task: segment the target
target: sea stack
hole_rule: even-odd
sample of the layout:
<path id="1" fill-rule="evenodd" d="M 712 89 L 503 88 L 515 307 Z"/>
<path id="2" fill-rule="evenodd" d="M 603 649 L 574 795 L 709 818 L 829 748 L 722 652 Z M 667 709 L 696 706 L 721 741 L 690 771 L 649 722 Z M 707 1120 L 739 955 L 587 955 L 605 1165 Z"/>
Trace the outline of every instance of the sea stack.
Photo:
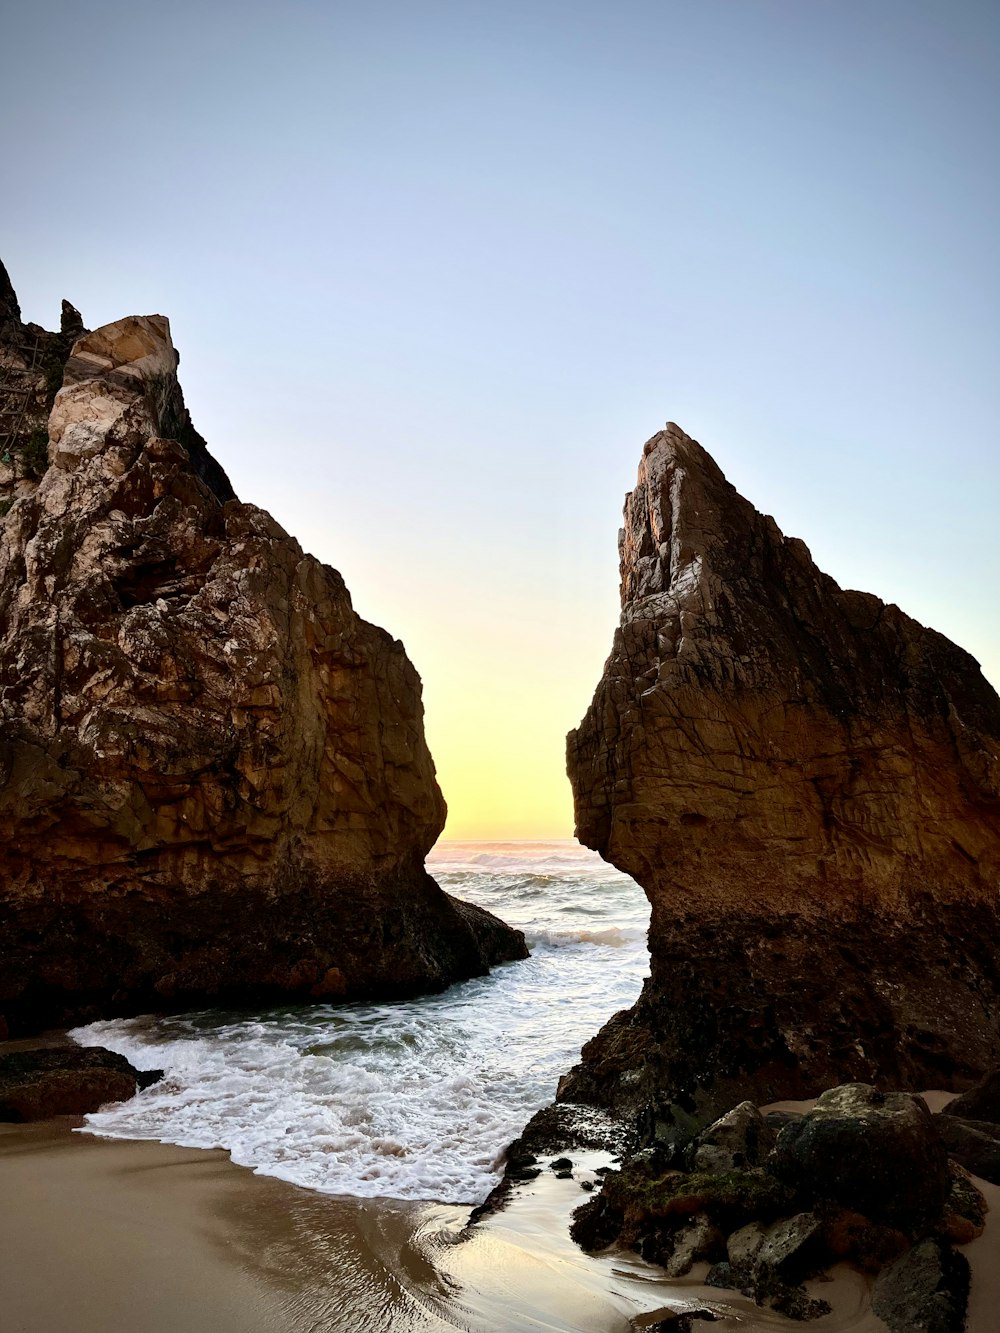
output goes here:
<path id="1" fill-rule="evenodd" d="M 636 487 L 626 500 L 620 543 L 622 620 L 591 708 L 567 744 L 579 839 L 640 882 L 651 902 L 651 974 L 635 1007 L 615 1017 L 584 1050 L 582 1063 L 560 1085 L 560 1100 L 593 1102 L 628 1115 L 674 1100 L 708 1118 L 741 1101 L 813 1096 L 836 1083 L 859 1081 L 906 1089 L 966 1087 L 997 1059 L 1000 1010 L 1000 700 L 969 653 L 870 594 L 844 590 L 814 565 L 807 548 L 739 495 L 701 445 L 670 424 L 645 444 Z"/>
<path id="2" fill-rule="evenodd" d="M 178 358 L 163 316 L 130 317 L 86 334 L 76 311 L 66 305 L 61 335 L 23 324 L 6 272 L 0 272 L 0 799 L 0 1011 L 12 1034 L 97 1016 L 229 1002 L 399 996 L 438 988 L 525 953 L 523 937 L 487 913 L 447 897 L 425 872 L 423 859 L 444 826 L 445 809 L 424 735 L 420 680 L 398 640 L 357 616 L 340 574 L 307 554 L 264 510 L 237 501 L 230 482 L 191 423 L 176 376 Z"/>

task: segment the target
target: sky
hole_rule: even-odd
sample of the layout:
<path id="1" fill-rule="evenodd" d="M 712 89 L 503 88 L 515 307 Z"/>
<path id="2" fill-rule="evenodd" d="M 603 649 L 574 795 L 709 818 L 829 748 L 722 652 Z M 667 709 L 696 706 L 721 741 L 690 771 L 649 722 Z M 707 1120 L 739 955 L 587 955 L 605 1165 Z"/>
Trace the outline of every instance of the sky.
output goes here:
<path id="1" fill-rule="evenodd" d="M 998 482 L 1000 398 L 1000 7 L 992 0 L 492 0 L 322 0 L 255 3 L 40 0 L 0 16 L 0 153 L 5 166 L 0 248 L 27 318 L 53 328 L 64 296 L 95 326 L 135 312 L 169 315 L 191 414 L 243 498 L 269 509 L 305 548 L 342 571 L 359 612 L 401 638 L 423 679 L 427 734 L 450 811 L 447 838 L 570 837 L 573 824 L 563 740 L 588 706 L 618 621 L 616 533 L 645 439 L 673 419 L 712 453 L 732 482 L 844 585 L 873 592 L 964 645 L 1000 685 Z"/>

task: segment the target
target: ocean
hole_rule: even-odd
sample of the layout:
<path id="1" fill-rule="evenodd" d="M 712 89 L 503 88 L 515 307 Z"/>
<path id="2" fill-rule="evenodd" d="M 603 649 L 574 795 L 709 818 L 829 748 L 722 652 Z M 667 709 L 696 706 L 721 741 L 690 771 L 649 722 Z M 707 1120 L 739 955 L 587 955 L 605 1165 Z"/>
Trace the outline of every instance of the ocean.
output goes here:
<path id="1" fill-rule="evenodd" d="M 573 841 L 552 842 L 443 842 L 434 849 L 427 867 L 446 891 L 484 906 L 525 933 L 532 956 L 434 995 L 404 1002 L 279 1007 L 253 1012 L 209 1011 L 98 1022 L 73 1031 L 76 1042 L 118 1050 L 140 1069 L 163 1068 L 166 1077 L 130 1101 L 88 1116 L 84 1132 L 116 1138 L 157 1140 L 186 1147 L 224 1148 L 238 1165 L 318 1191 L 343 1196 L 472 1204 L 482 1200 L 499 1178 L 504 1148 L 536 1110 L 553 1100 L 558 1078 L 576 1062 L 581 1047 L 613 1013 L 635 1001 L 647 968 L 648 903 L 637 884 Z"/>

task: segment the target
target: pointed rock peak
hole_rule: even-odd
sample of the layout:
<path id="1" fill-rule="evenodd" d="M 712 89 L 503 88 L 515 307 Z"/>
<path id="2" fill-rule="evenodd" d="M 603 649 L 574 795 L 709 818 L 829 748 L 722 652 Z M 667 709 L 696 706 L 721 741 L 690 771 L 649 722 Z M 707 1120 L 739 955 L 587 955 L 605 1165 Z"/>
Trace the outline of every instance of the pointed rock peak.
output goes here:
<path id="1" fill-rule="evenodd" d="M 21 313 L 16 294 L 6 269 L 0 261 L 0 337 L 14 328 L 19 327 L 21 322 Z"/>
<path id="2" fill-rule="evenodd" d="M 63 299 L 61 306 L 60 332 L 66 337 L 76 339 L 83 335 L 86 331 L 80 311 L 68 301 Z"/>
<path id="3" fill-rule="evenodd" d="M 696 592 L 711 564 L 725 563 L 729 533 L 733 527 L 745 527 L 754 511 L 727 480 L 708 452 L 672 421 L 645 443 L 635 489 L 626 496 L 623 528 L 619 537 L 622 613 L 648 613 L 651 599 L 666 597 L 676 604 Z"/>
<path id="4" fill-rule="evenodd" d="M 169 322 L 163 315 L 128 316 L 77 338 L 64 371 L 64 391 L 57 400 L 50 419 L 49 433 L 58 467 L 72 471 L 79 459 L 102 449 L 104 442 L 121 434 L 120 428 L 113 430 L 126 410 L 142 422 L 140 434 L 176 439 L 187 450 L 193 470 L 222 504 L 237 497 L 230 480 L 192 424 L 176 374 L 179 358 L 171 338 Z"/>

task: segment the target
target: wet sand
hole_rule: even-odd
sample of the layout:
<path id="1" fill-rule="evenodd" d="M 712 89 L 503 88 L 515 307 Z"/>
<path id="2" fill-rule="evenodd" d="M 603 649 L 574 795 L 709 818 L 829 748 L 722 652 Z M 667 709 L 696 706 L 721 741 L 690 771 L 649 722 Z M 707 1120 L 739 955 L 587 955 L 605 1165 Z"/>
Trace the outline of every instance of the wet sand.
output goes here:
<path id="1" fill-rule="evenodd" d="M 447 1326 L 424 1314 L 387 1265 L 396 1263 L 417 1282 L 435 1279 L 432 1271 L 423 1272 L 409 1244 L 427 1206 L 333 1199 L 234 1167 L 225 1152 L 185 1149 L 156 1143 L 108 1140 L 70 1132 L 74 1122 L 67 1119 L 26 1126 L 0 1125 L 0 1295 L 3 1333 L 283 1333 L 317 1330 L 436 1330 Z"/>
<path id="2" fill-rule="evenodd" d="M 520 1190 L 509 1208 L 463 1235 L 468 1206 L 335 1198 L 236 1168 L 225 1152 L 77 1135 L 69 1118 L 37 1125 L 0 1127 L 0 1325 L 5 1333 L 331 1333 L 529 1333 L 624 1333 L 642 1311 L 710 1307 L 719 1321 L 703 1327 L 742 1333 L 797 1327 L 741 1297 L 702 1286 L 703 1264 L 689 1278 L 669 1283 L 634 1254 L 584 1255 L 568 1238 L 569 1214 L 586 1197 L 579 1184 L 605 1155 L 577 1161 L 576 1180 L 558 1180 L 548 1172 Z M 1000 1297 L 1000 1187 L 982 1185 L 993 1212 L 985 1236 L 964 1248 L 974 1270 L 968 1333 L 992 1333 Z M 834 1314 L 809 1325 L 820 1333 L 879 1333 L 885 1326 L 871 1314 L 867 1279 L 841 1266 L 832 1282 L 809 1283 L 810 1290 L 834 1303 Z"/>

